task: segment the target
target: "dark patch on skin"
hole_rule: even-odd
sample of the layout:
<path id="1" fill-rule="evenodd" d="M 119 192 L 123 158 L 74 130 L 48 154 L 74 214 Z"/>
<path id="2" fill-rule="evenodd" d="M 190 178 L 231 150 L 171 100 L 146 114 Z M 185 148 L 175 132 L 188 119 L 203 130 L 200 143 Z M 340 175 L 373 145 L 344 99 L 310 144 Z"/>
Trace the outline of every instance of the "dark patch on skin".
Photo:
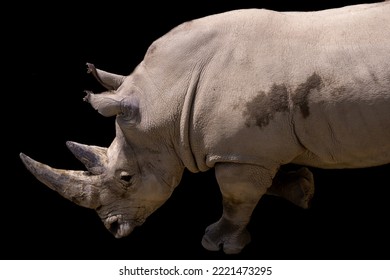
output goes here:
<path id="1" fill-rule="evenodd" d="M 290 92 L 285 84 L 274 84 L 271 88 L 268 93 L 263 91 L 259 91 L 257 96 L 245 104 L 245 110 L 243 111 L 243 115 L 246 119 L 245 125 L 249 127 L 254 124 L 260 128 L 267 126 L 274 117 L 275 113 L 281 113 L 289 111 L 289 100 Z M 314 92 L 320 90 L 323 86 L 323 82 L 321 78 L 317 73 L 313 73 L 304 83 L 299 84 L 291 96 L 292 96 L 292 104 L 294 108 L 298 107 L 304 119 L 310 115 L 309 100 L 309 96 Z M 344 88 L 339 88 L 340 93 L 346 89 Z"/>
<path id="2" fill-rule="evenodd" d="M 376 73 L 370 72 L 370 75 L 372 79 L 375 83 L 378 83 L 379 81 L 378 77 L 374 74 Z"/>
<path id="3" fill-rule="evenodd" d="M 155 52 L 156 48 L 157 48 L 155 43 L 153 43 L 153 45 L 152 43 L 148 49 L 147 53 L 150 55 L 151 55 Z"/>
<path id="4" fill-rule="evenodd" d="M 244 116 L 247 117 L 246 126 L 250 127 L 252 123 L 254 123 L 261 128 L 268 125 L 273 118 L 274 114 L 278 112 L 285 112 L 289 110 L 288 92 L 287 87 L 283 84 L 280 85 L 274 84 L 270 90 L 268 94 L 263 91 L 259 91 L 259 93 L 251 102 L 247 102 L 245 111 L 243 113 Z"/>
<path id="5" fill-rule="evenodd" d="M 191 28 L 192 24 L 193 24 L 193 20 L 190 20 L 182 24 L 184 29 L 188 29 Z"/>
<path id="6" fill-rule="evenodd" d="M 347 92 L 347 88 L 344 86 L 339 86 L 341 87 L 337 87 L 332 90 L 331 94 L 334 96 L 340 96 L 346 93 Z"/>
<path id="7" fill-rule="evenodd" d="M 182 24 L 175 27 L 165 35 L 162 37 L 161 38 L 170 36 L 171 37 L 181 32 L 187 32 L 191 31 L 192 25 L 193 25 L 193 21 L 189 21 L 182 23 Z M 155 53 L 158 48 L 158 46 L 157 46 L 161 40 L 160 39 L 151 44 L 148 49 L 145 56 L 151 56 Z"/>
<path id="8" fill-rule="evenodd" d="M 185 22 L 177 26 L 170 31 L 167 35 L 169 36 L 173 36 L 181 32 L 186 32 L 191 31 L 193 23 L 193 21 L 191 20 L 186 22 Z"/>
<path id="9" fill-rule="evenodd" d="M 309 96 L 313 91 L 314 90 L 319 90 L 321 89 L 323 85 L 321 77 L 316 73 L 313 73 L 305 82 L 299 85 L 295 91 L 293 97 L 292 95 L 292 100 L 294 105 L 299 107 L 300 110 L 303 117 L 303 118 L 307 118 L 310 114 L 310 110 L 308 102 Z"/>

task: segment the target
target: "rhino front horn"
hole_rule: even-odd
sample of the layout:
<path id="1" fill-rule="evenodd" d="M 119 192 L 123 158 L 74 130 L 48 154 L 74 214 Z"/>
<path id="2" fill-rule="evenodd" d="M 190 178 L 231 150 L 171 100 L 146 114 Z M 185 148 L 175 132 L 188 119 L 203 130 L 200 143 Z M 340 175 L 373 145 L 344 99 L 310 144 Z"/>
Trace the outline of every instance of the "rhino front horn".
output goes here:
<path id="1" fill-rule="evenodd" d="M 94 209 L 100 206 L 99 189 L 96 187 L 99 182 L 99 176 L 87 176 L 84 171 L 77 171 L 56 169 L 44 164 L 40 163 L 21 153 L 20 157 L 27 169 L 40 181 L 66 198 L 79 205 L 88 208 Z"/>

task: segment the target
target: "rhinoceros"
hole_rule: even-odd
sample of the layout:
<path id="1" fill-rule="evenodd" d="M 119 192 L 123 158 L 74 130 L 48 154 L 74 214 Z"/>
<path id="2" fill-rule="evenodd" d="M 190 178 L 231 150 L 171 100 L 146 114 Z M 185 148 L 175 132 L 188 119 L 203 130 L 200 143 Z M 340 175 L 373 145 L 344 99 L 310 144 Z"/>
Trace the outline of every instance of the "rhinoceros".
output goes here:
<path id="1" fill-rule="evenodd" d="M 267 194 L 279 196 L 303 208 L 308 208 L 314 193 L 313 173 L 306 167 L 333 169 L 373 167 L 390 163 L 390 2 L 381 2 L 310 12 L 279 12 L 263 9 L 240 9 L 212 15 L 186 22 L 176 27 L 152 43 L 138 66 L 128 75 L 113 74 L 99 69 L 88 62 L 87 69 L 108 91 L 98 94 L 88 91 L 84 100 L 105 117 L 116 117 L 116 136 L 109 148 L 67 142 L 68 149 L 86 166 L 87 171 L 60 170 L 38 162 L 23 154 L 19 154 L 26 167 L 37 179 L 66 198 L 81 206 L 96 210 L 106 228 L 118 239 L 127 236 L 170 197 L 186 169 L 194 173 L 213 169 L 223 198 L 221 218 L 207 228 L 201 242 L 204 248 L 214 251 L 221 250 L 228 254 L 239 253 L 250 241 L 250 234 L 246 228 L 255 207 L 262 196 Z M 286 172 L 280 168 L 291 163 L 301 166 L 298 170 Z"/>

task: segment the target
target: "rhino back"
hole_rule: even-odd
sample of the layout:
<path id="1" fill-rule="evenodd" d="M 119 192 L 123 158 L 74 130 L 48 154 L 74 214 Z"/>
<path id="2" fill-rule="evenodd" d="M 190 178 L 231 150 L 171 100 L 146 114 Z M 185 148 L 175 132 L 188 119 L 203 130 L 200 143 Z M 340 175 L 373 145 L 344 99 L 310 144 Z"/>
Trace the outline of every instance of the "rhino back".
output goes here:
<path id="1" fill-rule="evenodd" d="M 351 10 L 342 16 L 345 20 L 344 24 L 334 23 L 329 23 L 330 29 L 327 34 L 322 35 L 320 52 L 316 58 L 318 65 L 316 87 L 306 83 L 298 87 L 294 98 L 299 101 L 294 114 L 295 130 L 301 144 L 306 148 L 306 152 L 297 158 L 294 162 L 324 168 L 354 168 L 375 166 L 390 163 L 390 17 L 390 2 L 371 5 L 362 5 L 370 8 L 355 11 Z"/>

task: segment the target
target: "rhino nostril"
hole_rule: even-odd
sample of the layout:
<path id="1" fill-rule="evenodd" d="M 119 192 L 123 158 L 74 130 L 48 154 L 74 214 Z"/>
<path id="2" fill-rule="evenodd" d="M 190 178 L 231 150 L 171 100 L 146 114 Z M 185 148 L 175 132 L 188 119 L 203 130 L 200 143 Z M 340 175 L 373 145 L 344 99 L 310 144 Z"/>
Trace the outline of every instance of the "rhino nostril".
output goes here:
<path id="1" fill-rule="evenodd" d="M 117 221 L 112 222 L 110 225 L 110 229 L 109 227 L 110 232 L 115 233 L 117 232 L 120 226 L 119 222 Z"/>

